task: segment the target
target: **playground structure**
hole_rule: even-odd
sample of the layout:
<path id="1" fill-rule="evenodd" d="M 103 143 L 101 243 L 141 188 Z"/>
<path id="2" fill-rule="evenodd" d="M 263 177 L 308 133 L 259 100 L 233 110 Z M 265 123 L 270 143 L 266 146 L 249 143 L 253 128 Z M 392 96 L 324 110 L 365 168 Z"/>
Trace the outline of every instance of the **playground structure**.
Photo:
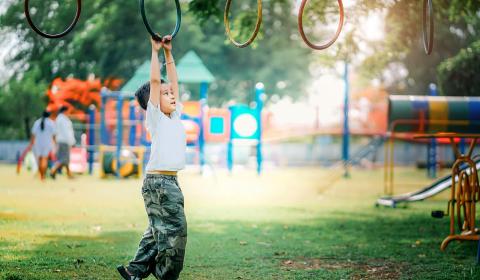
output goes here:
<path id="1" fill-rule="evenodd" d="M 480 198 L 480 188 L 478 178 L 478 168 L 480 164 L 478 157 L 473 155 L 475 146 L 480 134 L 477 133 L 480 127 L 480 98 L 472 97 L 407 96 L 406 96 L 389 96 L 389 144 L 385 146 L 385 192 L 390 195 L 377 200 L 377 205 L 381 205 L 394 207 L 399 203 L 418 201 L 428 198 L 450 187 L 451 193 L 446 215 L 450 217 L 450 232 L 441 245 L 441 250 L 445 250 L 451 240 L 480 240 L 479 230 L 475 227 L 476 213 L 476 205 Z M 451 169 L 451 174 L 441 179 L 429 186 L 419 191 L 397 196 L 391 196 L 393 189 L 393 171 L 394 167 L 393 154 L 393 140 L 396 133 L 402 133 L 414 139 L 448 139 L 455 155 L 456 160 Z M 443 211 L 433 211 L 431 216 L 440 218 L 445 215 Z M 470 144 L 466 154 L 463 147 L 459 149 L 457 142 L 462 146 L 469 140 Z M 430 150 L 428 157 L 432 158 Z"/>
<path id="2" fill-rule="evenodd" d="M 475 227 L 476 219 L 476 204 L 480 199 L 480 186 L 479 186 L 477 165 L 472 158 L 473 151 L 480 135 L 476 134 L 442 133 L 421 135 L 417 138 L 448 138 L 456 156 L 456 160 L 452 167 L 451 180 L 451 197 L 448 203 L 447 212 L 447 216 L 450 216 L 450 234 L 444 240 L 441 245 L 441 250 L 445 250 L 451 240 L 472 240 L 476 241 L 480 240 L 479 230 Z M 467 153 L 461 153 L 458 148 L 455 141 L 455 137 L 468 138 L 472 139 Z M 432 217 L 441 218 L 445 215 L 443 211 L 432 211 Z"/>
<path id="3" fill-rule="evenodd" d="M 425 134 L 429 134 L 441 132 L 462 133 L 476 133 L 480 127 L 480 116 L 477 112 L 480 107 L 480 98 L 470 97 L 450 97 L 428 96 L 395 96 L 393 95 L 389 97 L 388 121 L 389 127 L 387 145 L 385 145 L 384 188 L 385 195 L 393 195 L 394 191 L 394 139 L 405 139 L 414 140 L 413 135 Z M 430 141 L 430 146 L 428 150 L 427 163 L 430 173 L 435 173 L 436 163 L 436 142 Z M 460 144 L 460 150 L 464 151 L 464 146 L 467 140 L 456 139 Z"/>
<path id="4" fill-rule="evenodd" d="M 140 147 L 122 146 L 120 153 L 120 166 L 119 163 L 118 158 L 115 157 L 117 148 L 113 146 L 105 146 L 103 145 L 99 147 L 100 178 L 105 178 L 109 174 L 116 175 L 121 177 L 126 178 L 133 175 L 137 178 L 141 178 L 143 173 L 143 166 L 144 160 L 145 148 L 141 146 Z"/>
<path id="5" fill-rule="evenodd" d="M 198 161 L 201 171 L 205 162 L 204 145 L 206 141 L 228 144 L 227 162 L 229 171 L 233 170 L 233 153 L 235 145 L 243 141 L 249 141 L 257 146 L 257 173 L 261 172 L 261 115 L 263 87 L 258 85 L 256 89 L 258 104 L 254 109 L 242 104 L 230 106 L 228 109 L 214 108 L 203 110 L 200 102 L 189 101 L 184 103 L 184 112 L 181 118 L 186 129 L 187 139 L 187 146 L 194 149 L 198 155 Z M 108 104 L 109 99 L 114 99 L 118 117 L 114 119 L 107 117 L 107 110 L 102 106 L 100 112 L 100 127 L 101 141 L 98 151 L 102 177 L 108 174 L 114 174 L 120 177 L 128 177 L 135 170 L 135 176 L 141 176 L 146 148 L 150 146 L 149 136 L 143 125 L 143 114 L 133 100 L 128 103 L 129 112 L 128 120 L 124 120 L 125 111 L 123 101 L 130 99 L 119 92 L 110 92 L 106 88 L 102 92 L 102 104 Z M 95 129 L 89 129 L 89 170 L 92 170 L 95 148 Z M 91 121 L 96 120 L 95 111 L 92 108 L 89 127 L 93 128 L 98 126 Z M 132 152 L 137 156 L 128 158 L 123 156 L 128 151 Z M 114 153 L 114 157 L 106 154 Z M 124 131 L 129 132 L 127 136 Z M 129 143 L 127 147 L 123 144 Z M 108 158 L 108 163 L 104 162 Z"/>

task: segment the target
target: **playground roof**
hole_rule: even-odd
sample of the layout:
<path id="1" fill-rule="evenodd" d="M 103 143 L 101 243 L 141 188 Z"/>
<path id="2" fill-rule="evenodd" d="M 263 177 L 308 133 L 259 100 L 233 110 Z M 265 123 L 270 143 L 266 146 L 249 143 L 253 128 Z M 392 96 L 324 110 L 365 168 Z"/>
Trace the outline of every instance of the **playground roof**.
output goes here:
<path id="1" fill-rule="evenodd" d="M 177 70 L 179 77 L 179 81 L 182 83 L 203 83 L 201 82 L 210 83 L 216 80 L 209 70 L 205 66 L 200 58 L 195 52 L 191 50 L 180 60 L 177 66 Z"/>
<path id="2" fill-rule="evenodd" d="M 181 58 L 177 65 L 177 71 L 180 83 L 200 83 L 204 82 L 209 83 L 215 80 L 214 76 L 210 72 L 203 63 L 197 54 L 193 51 L 189 51 L 185 56 Z M 144 83 L 148 81 L 150 77 L 150 62 L 151 61 L 147 60 L 136 70 L 133 76 L 124 85 L 120 90 L 123 94 L 128 96 L 133 95 L 136 90 Z"/>

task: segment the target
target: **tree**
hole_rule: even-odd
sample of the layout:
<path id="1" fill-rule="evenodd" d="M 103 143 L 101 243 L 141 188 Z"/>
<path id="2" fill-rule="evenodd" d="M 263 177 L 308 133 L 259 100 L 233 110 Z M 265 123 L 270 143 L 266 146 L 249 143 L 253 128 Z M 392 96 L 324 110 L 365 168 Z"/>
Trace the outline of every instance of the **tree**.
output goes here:
<path id="1" fill-rule="evenodd" d="M 455 56 L 442 62 L 438 67 L 439 85 L 440 91 L 443 95 L 454 96 L 478 96 L 480 91 L 480 40 L 473 43 L 468 47 L 463 49 Z"/>
<path id="2" fill-rule="evenodd" d="M 393 63 L 401 63 L 408 71 L 408 75 L 404 78 L 398 79 L 390 85 L 390 91 L 398 93 L 417 94 L 426 94 L 430 83 L 438 83 L 437 68 L 441 62 L 455 55 L 461 48 L 465 47 L 478 37 L 479 23 L 477 13 L 480 9 L 479 1 L 456 1 L 440 0 L 434 2 L 435 28 L 434 50 L 430 56 L 425 55 L 423 48 L 421 19 L 422 1 L 398 1 L 388 9 L 386 25 L 387 33 L 385 44 L 379 47 L 377 52 L 370 58 L 370 62 L 379 60 L 379 69 L 384 69 Z"/>
<path id="3" fill-rule="evenodd" d="M 127 80 L 144 60 L 149 59 L 149 47 L 148 37 L 142 22 L 137 1 L 118 2 L 103 0 L 85 0 L 81 19 L 71 34 L 58 40 L 50 40 L 41 38 L 30 30 L 23 17 L 23 3 L 12 3 L 5 14 L 0 19 L 2 32 L 17 32 L 19 39 L 27 45 L 11 60 L 11 64 L 20 63 L 25 70 L 36 64 L 41 71 L 40 79 L 50 82 L 57 77 L 67 77 L 71 75 L 84 80 L 90 73 L 103 78 L 114 77 Z M 290 79 L 291 86 L 277 93 L 294 93 L 309 77 L 304 75 L 298 75 L 293 68 L 286 68 L 282 65 L 269 65 L 278 50 L 289 56 L 283 59 L 292 65 L 306 65 L 309 52 L 292 46 L 289 36 L 297 30 L 293 19 L 289 20 L 288 29 L 281 32 L 270 33 L 275 45 L 239 50 L 227 43 L 224 33 L 224 26 L 219 21 L 207 22 L 199 27 L 198 20 L 184 7 L 182 28 L 174 42 L 175 55 L 178 59 L 190 49 L 195 50 L 218 79 L 218 83 L 211 89 L 211 96 L 221 102 L 237 97 L 238 88 L 244 89 L 246 84 L 252 84 L 261 80 L 276 90 L 275 84 L 280 80 Z M 32 1 L 32 9 L 36 8 L 39 12 L 34 15 L 34 21 L 45 30 L 62 30 L 65 24 L 71 21 L 76 5 L 75 1 L 47 0 L 49 1 Z M 146 2 L 147 17 L 151 20 L 154 30 L 164 33 L 171 30 L 175 22 L 174 1 L 154 0 Z M 279 15 L 265 17 L 264 28 L 273 25 L 273 21 L 286 15 L 289 11 L 281 11 Z M 49 18 L 48 12 L 54 3 L 58 6 L 55 17 Z M 239 97 L 240 101 L 248 101 Z M 282 2 L 277 0 L 271 3 Z"/>
<path id="4" fill-rule="evenodd" d="M 0 129 L 2 130 L 1 139 L 9 139 L 30 138 L 30 133 L 34 120 L 40 117 L 42 112 L 45 108 L 47 102 L 44 90 L 47 84 L 37 82 L 40 74 L 39 68 L 34 68 L 24 73 L 23 77 L 19 77 L 11 81 L 4 89 L 0 96 Z"/>
<path id="5" fill-rule="evenodd" d="M 480 22 L 480 0 L 437 0 L 433 2 L 435 21 L 435 34 L 434 51 L 431 56 L 426 56 L 423 50 L 422 35 L 422 7 L 423 1 L 399 0 L 390 1 L 376 0 L 357 0 L 353 6 L 345 8 L 346 21 L 343 32 L 338 41 L 327 50 L 316 53 L 314 63 L 322 67 L 333 68 L 338 61 L 349 61 L 366 80 L 378 79 L 385 83 L 390 83 L 390 92 L 420 94 L 425 93 L 429 83 L 437 81 L 436 67 L 444 60 L 455 55 L 458 51 L 479 38 Z M 328 23 L 335 25 L 338 19 L 337 1 L 319 0 L 312 0 L 307 2 L 304 14 L 304 24 L 307 35 L 312 41 L 324 41 L 333 31 L 323 31 Z M 369 40 L 363 36 L 365 32 L 360 24 L 360 20 L 378 12 L 385 12 L 385 29 L 386 37 L 381 40 Z M 225 1 L 215 0 L 191 0 L 190 5 L 202 22 L 212 18 L 219 20 L 222 13 L 221 4 Z M 248 29 L 252 24 L 240 21 L 240 33 L 244 33 L 243 29 Z M 403 77 L 397 73 L 403 66 L 407 71 L 407 76 Z M 368 53 L 364 53 L 359 44 L 367 45 Z M 274 1 L 278 4 L 286 6 L 288 1 Z M 249 13 L 255 13 L 254 8 L 250 7 Z M 393 76 L 394 80 L 390 82 L 388 76 Z M 365 59 L 358 59 L 360 53 Z"/>

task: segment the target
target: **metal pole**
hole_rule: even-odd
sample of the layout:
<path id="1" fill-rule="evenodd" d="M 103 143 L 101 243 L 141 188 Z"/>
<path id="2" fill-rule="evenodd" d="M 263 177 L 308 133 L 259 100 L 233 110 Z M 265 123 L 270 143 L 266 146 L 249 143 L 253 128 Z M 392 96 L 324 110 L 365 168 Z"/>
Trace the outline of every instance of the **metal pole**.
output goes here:
<path id="1" fill-rule="evenodd" d="M 96 108 L 93 104 L 89 106 L 88 117 L 89 115 L 89 121 L 88 138 L 87 136 L 88 142 L 88 146 L 87 150 L 88 154 L 88 169 L 89 175 L 92 175 L 93 173 L 94 150 L 95 140 L 95 112 Z"/>
<path id="2" fill-rule="evenodd" d="M 101 118 L 100 123 L 101 143 L 103 145 L 108 145 L 109 143 L 107 132 L 106 123 L 105 109 L 107 100 L 107 89 L 103 88 L 102 88 L 101 93 L 101 97 L 100 114 Z"/>
<path id="3" fill-rule="evenodd" d="M 349 177 L 348 163 L 349 159 L 349 142 L 350 138 L 349 127 L 348 117 L 349 113 L 349 91 L 348 68 L 348 62 L 345 61 L 344 68 L 344 83 L 345 87 L 344 98 L 344 119 L 343 134 L 342 157 L 344 165 L 344 177 Z"/>
<path id="4" fill-rule="evenodd" d="M 428 146 L 428 155 L 427 169 L 428 167 L 427 173 L 429 178 L 436 178 L 437 168 L 437 140 L 433 138 L 432 138 Z M 438 94 L 437 89 L 435 84 L 431 83 L 429 86 L 429 96 L 438 96 Z"/>
<path id="5" fill-rule="evenodd" d="M 120 159 L 121 153 L 122 144 L 123 136 L 123 116 L 122 112 L 123 106 L 123 96 L 119 95 L 118 97 L 117 104 L 117 134 L 116 153 L 117 165 L 116 176 L 120 178 L 120 171 L 121 163 Z"/>
<path id="6" fill-rule="evenodd" d="M 129 145 L 131 146 L 135 146 L 136 144 L 136 135 L 137 127 L 135 110 L 135 103 L 134 101 L 130 101 L 129 106 L 129 118 L 131 125 L 130 123 L 129 140 Z"/>
<path id="7" fill-rule="evenodd" d="M 262 116 L 263 104 L 264 92 L 265 92 L 263 83 L 257 83 L 255 89 L 256 110 L 258 127 L 258 134 L 256 151 L 257 167 L 257 174 L 260 175 L 262 170 L 262 163 L 263 159 L 262 150 Z"/>
<path id="8" fill-rule="evenodd" d="M 200 120 L 199 126 L 200 128 L 198 144 L 199 142 L 199 155 L 200 167 L 200 171 L 203 175 L 203 170 L 205 163 L 205 159 L 204 146 L 205 142 L 204 129 L 204 111 L 207 104 L 208 92 L 208 83 L 204 82 L 203 81 L 200 85 L 200 115 L 199 122 Z"/>
<path id="9" fill-rule="evenodd" d="M 233 132 L 233 117 L 231 117 L 230 120 L 230 127 L 231 131 L 229 134 L 229 138 L 227 146 L 227 166 L 229 173 L 231 173 L 233 169 Z M 232 111 L 232 107 L 229 107 L 230 115 L 233 116 Z"/>

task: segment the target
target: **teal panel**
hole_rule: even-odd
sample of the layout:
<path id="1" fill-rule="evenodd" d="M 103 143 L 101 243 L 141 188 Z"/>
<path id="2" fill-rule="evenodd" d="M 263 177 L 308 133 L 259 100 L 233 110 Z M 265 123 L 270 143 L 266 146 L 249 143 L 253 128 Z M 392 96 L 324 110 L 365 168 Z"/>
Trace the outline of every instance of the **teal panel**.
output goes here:
<path id="1" fill-rule="evenodd" d="M 223 134 L 225 129 L 224 124 L 224 118 L 222 117 L 213 117 L 211 118 L 210 119 L 210 133 L 213 134 Z"/>

